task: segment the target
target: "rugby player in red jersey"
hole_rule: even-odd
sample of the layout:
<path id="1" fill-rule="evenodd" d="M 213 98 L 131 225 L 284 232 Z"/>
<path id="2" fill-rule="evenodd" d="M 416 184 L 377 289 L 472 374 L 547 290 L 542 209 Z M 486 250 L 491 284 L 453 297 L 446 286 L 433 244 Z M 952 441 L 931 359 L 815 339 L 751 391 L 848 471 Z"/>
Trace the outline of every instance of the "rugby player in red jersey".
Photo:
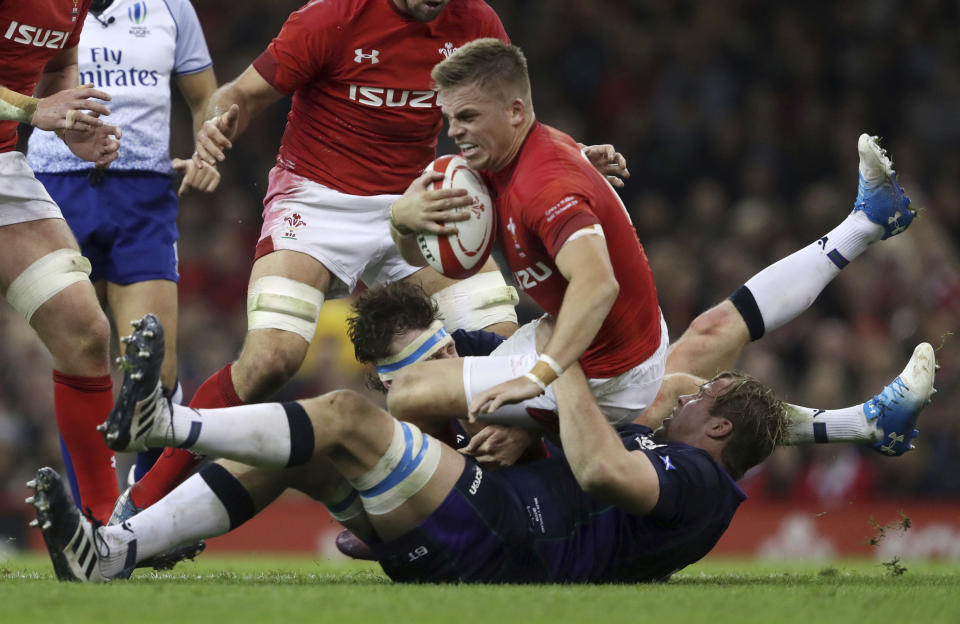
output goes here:
<path id="1" fill-rule="evenodd" d="M 315 330 L 318 312 L 325 298 L 348 295 L 361 280 L 369 285 L 406 279 L 421 286 L 436 299 L 448 328 L 486 329 L 509 335 L 516 329 L 516 291 L 507 285 L 492 260 L 472 279 L 457 283 L 429 269 L 411 266 L 402 260 L 389 235 L 389 206 L 434 157 L 442 118 L 430 75 L 431 68 L 468 41 L 485 36 L 508 40 L 498 16 L 481 0 L 328 0 L 308 3 L 290 15 L 276 39 L 238 78 L 224 85 L 209 99 L 207 121 L 198 133 L 195 158 L 198 167 L 224 160 L 226 150 L 263 109 L 292 93 L 293 102 L 264 202 L 263 225 L 248 288 L 248 333 L 238 360 L 225 366 L 202 385 L 190 405 L 194 407 L 222 407 L 262 401 L 279 389 L 300 367 Z M 117 504 L 122 516 L 151 504 L 189 474 L 196 462 L 191 454 L 180 451 L 167 455 Z M 431 191 L 427 198 L 464 206 L 470 201 L 458 191 Z"/>
<path id="2" fill-rule="evenodd" d="M 400 419 L 443 419 L 465 413 L 508 424 L 555 424 L 555 398 L 548 385 L 568 366 L 578 360 L 590 379 L 599 406 L 614 425 L 629 420 L 653 402 L 665 372 L 671 373 L 667 395 L 692 391 L 717 372 L 733 365 L 742 347 L 800 314 L 843 268 L 875 242 L 906 231 L 915 214 L 896 178 L 892 162 L 873 136 L 859 137 L 859 187 L 853 211 L 828 234 L 755 275 L 728 299 L 700 316 L 669 350 L 649 269 L 635 232 L 618 198 L 581 156 L 571 138 L 535 120 L 524 56 L 519 49 L 494 38 L 470 43 L 433 70 L 453 137 L 470 165 L 486 175 L 497 201 L 500 245 L 518 284 L 556 320 L 556 330 L 541 349 L 536 344 L 537 322 L 524 326 L 493 353 L 493 357 L 427 362 L 408 367 L 396 376 L 387 401 L 393 414 Z M 877 408 L 878 398 L 836 411 L 789 406 L 790 424 L 785 439 L 792 443 L 847 441 L 869 442 L 884 455 L 899 455 L 910 450 L 916 422 Z M 419 201 L 419 192 L 432 180 L 424 174 L 393 207 L 395 239 L 410 262 L 423 262 L 411 233 L 424 221 L 456 221 L 462 217 Z M 896 381 L 881 396 L 899 393 Z M 672 406 L 657 406 L 658 414 Z"/>
<path id="3" fill-rule="evenodd" d="M 496 201 L 498 216 L 498 242 L 518 285 L 557 321 L 553 336 L 539 354 L 535 348 L 536 321 L 524 327 L 496 351 L 493 358 L 476 358 L 438 363 L 430 369 L 413 367 L 397 376 L 388 398 L 391 412 L 403 420 L 406 415 L 432 413 L 443 419 L 470 406 L 470 413 L 497 411 L 497 419 L 510 424 L 555 418 L 555 398 L 548 385 L 573 363 L 580 360 L 602 410 L 612 422 L 629 422 L 655 399 L 663 376 L 668 340 L 648 262 L 626 211 L 615 191 L 584 157 L 577 143 L 566 135 L 535 120 L 524 58 L 517 48 L 491 39 L 469 44 L 436 67 L 433 72 L 450 125 L 449 135 L 457 142 L 470 166 L 486 175 Z M 393 207 L 394 237 L 407 261 L 424 263 L 412 234 L 427 221 L 443 221 L 453 216 L 448 210 L 437 211 L 422 200 L 422 190 L 432 180 L 424 174 Z M 486 56 L 467 53 L 494 47 L 505 54 L 489 63 Z M 506 115 L 496 114 L 509 101 Z"/>
<path id="4" fill-rule="evenodd" d="M 76 242 L 59 209 L 29 168 L 22 153 L 16 151 L 18 121 L 58 134 L 75 155 L 105 168 L 118 157 L 120 129 L 103 123 L 99 117 L 110 111 L 100 100 L 108 101 L 111 96 L 88 85 L 78 86 L 77 43 L 90 0 L 73 1 L 33 0 L 0 4 L 0 164 L 0 290 L 10 304 L 28 320 L 53 357 L 54 408 L 65 454 L 71 458 L 80 490 L 73 493 L 77 503 L 101 521 L 106 520 L 118 492 L 112 454 L 94 428 L 109 412 L 113 402 L 109 363 L 109 325 L 88 278 L 90 263 L 80 255 Z"/>

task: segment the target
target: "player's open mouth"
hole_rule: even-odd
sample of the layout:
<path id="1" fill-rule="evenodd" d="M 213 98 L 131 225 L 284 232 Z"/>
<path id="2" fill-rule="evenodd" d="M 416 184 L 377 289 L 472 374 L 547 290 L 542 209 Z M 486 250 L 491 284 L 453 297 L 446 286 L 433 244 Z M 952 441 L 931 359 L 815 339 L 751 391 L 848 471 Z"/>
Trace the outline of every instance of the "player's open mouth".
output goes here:
<path id="1" fill-rule="evenodd" d="M 461 156 L 468 159 L 478 154 L 479 153 L 479 149 L 475 144 L 465 143 L 459 145 L 461 152 Z"/>

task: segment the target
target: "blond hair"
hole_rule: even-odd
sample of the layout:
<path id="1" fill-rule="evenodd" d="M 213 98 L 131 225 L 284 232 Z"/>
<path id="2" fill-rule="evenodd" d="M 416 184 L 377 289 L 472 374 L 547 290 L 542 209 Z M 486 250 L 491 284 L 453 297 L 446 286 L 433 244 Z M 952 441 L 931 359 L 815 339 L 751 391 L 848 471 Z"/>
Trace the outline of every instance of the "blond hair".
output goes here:
<path id="1" fill-rule="evenodd" d="M 508 101 L 516 97 L 521 98 L 528 109 L 532 110 L 531 90 L 526 59 L 521 49 L 494 38 L 485 38 L 470 41 L 432 69 L 431 76 L 439 90 L 472 85 L 476 85 L 487 94 L 498 97 L 501 101 Z"/>

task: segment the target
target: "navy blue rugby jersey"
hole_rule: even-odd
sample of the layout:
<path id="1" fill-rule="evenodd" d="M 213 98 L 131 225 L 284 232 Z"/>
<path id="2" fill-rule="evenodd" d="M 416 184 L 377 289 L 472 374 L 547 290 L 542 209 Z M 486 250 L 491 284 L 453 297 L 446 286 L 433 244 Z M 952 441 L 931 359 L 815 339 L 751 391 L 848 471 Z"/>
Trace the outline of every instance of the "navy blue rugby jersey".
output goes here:
<path id="1" fill-rule="evenodd" d="M 617 428 L 627 450 L 642 450 L 651 460 L 660 478 L 660 496 L 655 508 L 646 516 L 632 515 L 587 495 L 579 487 L 559 447 L 551 446 L 551 459 L 504 469 L 501 474 L 517 496 L 528 517 L 532 552 L 544 568 L 545 580 L 556 582 L 631 582 L 660 580 L 702 558 L 712 549 L 727 528 L 738 506 L 746 497 L 727 472 L 703 450 L 680 443 L 660 443 L 654 440 L 650 428 L 638 425 L 628 425 Z"/>

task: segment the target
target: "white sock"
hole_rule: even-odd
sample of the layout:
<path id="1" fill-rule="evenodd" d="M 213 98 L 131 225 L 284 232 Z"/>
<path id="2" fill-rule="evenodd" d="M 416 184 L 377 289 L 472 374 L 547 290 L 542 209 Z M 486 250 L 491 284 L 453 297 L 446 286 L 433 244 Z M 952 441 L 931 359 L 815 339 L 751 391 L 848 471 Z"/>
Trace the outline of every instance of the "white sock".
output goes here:
<path id="1" fill-rule="evenodd" d="M 100 561 L 101 573 L 111 578 L 123 569 L 131 542 L 136 539 L 136 562 L 164 552 L 179 544 L 224 534 L 231 529 L 230 515 L 224 505 L 198 473 L 189 478 L 158 502 L 119 525 L 106 526 L 99 529 L 110 548 L 110 555 Z"/>
<path id="2" fill-rule="evenodd" d="M 788 424 L 783 445 L 798 445 L 818 443 L 847 442 L 867 443 L 880 440 L 880 436 L 876 424 L 876 420 L 868 421 L 863 410 L 863 404 L 832 410 L 822 410 L 786 404 Z"/>
<path id="3" fill-rule="evenodd" d="M 752 327 L 750 336 L 754 339 L 787 323 L 808 308 L 831 280 L 835 278 L 843 267 L 866 250 L 870 244 L 880 239 L 883 233 L 883 227 L 870 221 L 861 210 L 850 214 L 844 221 L 822 238 L 766 268 L 745 283 L 757 304 L 763 321 L 763 327 L 758 336 Z"/>
<path id="4" fill-rule="evenodd" d="M 172 406 L 172 426 L 166 423 L 155 427 L 148 441 L 152 445 L 174 446 L 213 456 L 227 458 L 258 467 L 281 468 L 298 463 L 290 455 L 298 444 L 291 444 L 292 435 L 287 406 L 292 404 L 266 403 L 215 409 L 197 409 L 176 405 Z M 310 454 L 313 449 L 312 429 L 308 421 Z"/>

